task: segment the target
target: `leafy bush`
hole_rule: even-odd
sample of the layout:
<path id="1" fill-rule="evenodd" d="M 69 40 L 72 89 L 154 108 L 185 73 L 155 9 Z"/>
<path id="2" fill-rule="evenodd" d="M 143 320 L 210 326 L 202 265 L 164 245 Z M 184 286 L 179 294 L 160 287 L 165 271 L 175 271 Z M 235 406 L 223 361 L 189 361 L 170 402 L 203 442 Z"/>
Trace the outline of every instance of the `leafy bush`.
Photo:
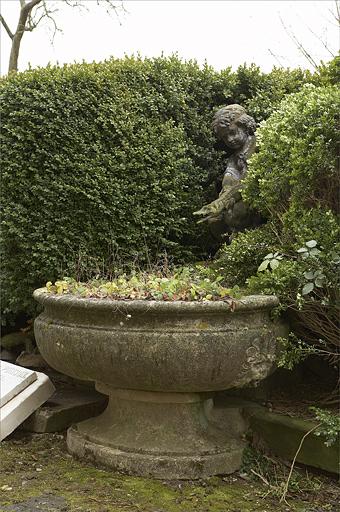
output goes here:
<path id="1" fill-rule="evenodd" d="M 340 414 L 335 414 L 328 410 L 322 409 L 315 407 L 310 407 L 310 410 L 314 413 L 317 420 L 319 421 L 320 425 L 316 431 L 315 430 L 315 435 L 325 438 L 324 442 L 327 447 L 331 446 L 336 443 L 340 444 L 339 443 L 340 439 Z"/>
<path id="2" fill-rule="evenodd" d="M 338 146 L 338 116 L 340 100 L 340 90 L 333 86 L 318 88 L 308 84 L 299 92 L 284 99 L 278 109 L 261 127 L 257 133 L 257 142 L 259 150 L 250 161 L 243 197 L 262 214 L 285 223 L 282 215 L 294 209 L 310 210 L 320 208 L 338 212 L 339 204 L 338 199 L 339 171 L 337 166 Z"/>
<path id="3" fill-rule="evenodd" d="M 195 62 L 184 63 L 174 57 L 153 59 L 128 58 L 96 64 L 84 64 L 32 70 L 2 79 L 0 85 L 2 132 L 2 231 L 1 236 L 3 321 L 23 310 L 30 315 L 35 311 L 30 292 L 41 283 L 55 279 L 64 274 L 82 278 L 109 271 L 112 266 L 124 265 L 137 259 L 143 264 L 165 251 L 179 262 L 205 257 L 210 245 L 209 232 L 197 224 L 192 212 L 216 197 L 215 179 L 223 172 L 225 155 L 216 144 L 210 126 L 213 111 L 225 103 L 239 102 L 249 106 L 260 121 L 268 114 L 281 96 L 313 78 L 301 72 L 276 72 L 266 75 L 257 70 L 240 69 L 236 74 L 227 69 L 218 74 L 206 65 L 202 70 Z M 280 76 L 280 85 L 278 89 L 276 76 Z M 329 80 L 324 72 L 323 81 Z"/>
<path id="4" fill-rule="evenodd" d="M 223 245 L 216 256 L 214 266 L 224 277 L 229 286 L 244 286 L 248 277 L 256 273 L 258 267 L 265 256 L 271 250 L 275 251 L 275 247 L 279 244 L 269 224 L 260 227 L 255 230 L 247 230 L 243 232 L 236 233 L 230 245 Z"/>
<path id="5" fill-rule="evenodd" d="M 339 311 L 340 301 L 340 244 L 334 243 L 335 250 L 326 253 L 310 243 L 315 241 L 313 240 L 297 251 L 297 256 L 283 259 L 277 268 L 271 271 L 260 272 L 248 279 L 248 288 L 250 292 L 256 292 L 278 294 L 282 302 L 282 308 L 289 310 L 292 327 L 297 337 L 306 340 L 316 348 L 315 354 L 325 356 L 332 362 L 338 365 L 340 361 Z"/>
<path id="6" fill-rule="evenodd" d="M 339 237 L 340 233 L 339 214 L 338 114 L 340 107 L 340 91 L 335 87 L 323 87 L 305 86 L 301 91 L 284 99 L 279 108 L 258 130 L 259 152 L 251 158 L 248 175 L 245 180 L 244 199 L 269 219 L 268 227 L 272 229 L 277 243 L 269 247 L 256 273 L 246 260 L 241 271 L 237 261 L 234 268 L 235 275 L 242 275 L 243 282 L 247 273 L 249 291 L 276 294 L 281 298 L 282 308 L 289 311 L 295 334 L 303 340 L 319 347 L 319 353 L 325 354 L 339 364 L 339 317 Z M 236 239 L 225 251 L 236 254 L 243 250 L 242 237 Z M 262 226 L 252 232 L 253 240 L 264 231 Z M 269 263 L 275 259 L 275 266 Z"/>

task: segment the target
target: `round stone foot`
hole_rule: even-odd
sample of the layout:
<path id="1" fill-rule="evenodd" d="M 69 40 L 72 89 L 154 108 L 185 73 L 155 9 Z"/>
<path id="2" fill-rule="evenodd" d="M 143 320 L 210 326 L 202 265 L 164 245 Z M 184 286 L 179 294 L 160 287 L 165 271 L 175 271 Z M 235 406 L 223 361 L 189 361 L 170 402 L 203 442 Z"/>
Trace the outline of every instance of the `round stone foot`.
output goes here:
<path id="1" fill-rule="evenodd" d="M 191 480 L 203 478 L 218 474 L 226 474 L 231 473 L 240 468 L 243 450 L 243 446 L 235 446 L 229 447 L 223 452 L 213 454 L 201 455 L 200 454 L 188 456 L 152 454 L 128 452 L 95 443 L 86 439 L 84 435 L 79 433 L 76 427 L 72 427 L 68 429 L 67 438 L 67 445 L 70 453 L 75 456 L 92 462 L 124 473 L 153 478 L 175 480 L 180 479 Z"/>
<path id="2" fill-rule="evenodd" d="M 148 477 L 163 479 L 197 479 L 219 474 L 232 473 L 240 467 L 244 444 L 238 435 L 234 435 L 238 428 L 234 410 L 230 417 L 230 425 L 225 423 L 219 427 L 213 420 L 211 399 L 196 393 L 166 393 L 108 389 L 97 385 L 97 388 L 110 396 L 108 407 L 100 416 L 82 422 L 68 430 L 67 445 L 71 454 L 122 472 Z"/>

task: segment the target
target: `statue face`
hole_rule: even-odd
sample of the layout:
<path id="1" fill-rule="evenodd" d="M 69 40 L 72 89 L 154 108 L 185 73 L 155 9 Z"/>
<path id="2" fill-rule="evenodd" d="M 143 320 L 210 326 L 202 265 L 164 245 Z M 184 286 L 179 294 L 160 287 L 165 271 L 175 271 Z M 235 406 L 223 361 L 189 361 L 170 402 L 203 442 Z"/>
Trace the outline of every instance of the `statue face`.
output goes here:
<path id="1" fill-rule="evenodd" d="M 219 136 L 221 140 L 225 143 L 228 148 L 236 150 L 242 148 L 247 141 L 248 135 L 245 129 L 241 126 L 234 122 L 227 125 L 221 122 L 219 128 Z"/>

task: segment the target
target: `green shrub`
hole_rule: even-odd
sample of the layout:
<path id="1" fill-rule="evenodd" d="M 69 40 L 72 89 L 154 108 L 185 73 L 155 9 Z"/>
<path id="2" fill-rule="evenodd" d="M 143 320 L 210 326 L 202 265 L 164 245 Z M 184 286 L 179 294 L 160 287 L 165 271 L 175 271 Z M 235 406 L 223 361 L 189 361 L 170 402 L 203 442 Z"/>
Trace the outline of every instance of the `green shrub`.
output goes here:
<path id="1" fill-rule="evenodd" d="M 214 262 L 214 267 L 219 270 L 224 277 L 229 286 L 244 286 L 248 277 L 254 274 L 265 256 L 265 255 L 274 250 L 278 243 L 272 230 L 269 224 L 260 227 L 254 230 L 248 230 L 235 234 L 235 235 L 230 245 L 224 244 L 219 251 Z"/>
<path id="2" fill-rule="evenodd" d="M 337 164 L 338 148 L 338 140 L 337 136 L 340 101 L 340 90 L 334 86 L 318 88 L 308 84 L 300 92 L 286 97 L 279 107 L 257 132 L 258 151 L 250 161 L 243 197 L 262 214 L 281 221 L 284 213 L 293 208 L 302 208 L 306 210 L 322 207 L 334 211 L 338 209 L 338 197 L 339 173 Z"/>
<path id="3" fill-rule="evenodd" d="M 258 133 L 259 151 L 251 160 L 245 183 L 244 198 L 270 220 L 270 226 L 275 227 L 275 232 L 281 243 L 274 248 L 282 255 L 274 269 L 264 265 L 247 280 L 250 292 L 275 293 L 280 297 L 283 308 L 289 311 L 295 334 L 303 340 L 319 347 L 319 351 L 338 364 L 340 360 L 339 353 L 339 308 L 340 304 L 339 287 L 339 243 L 340 236 L 339 207 L 338 115 L 340 107 L 340 91 L 335 87 L 319 87 L 309 86 L 284 99 L 280 107 L 262 126 Z"/>
<path id="4" fill-rule="evenodd" d="M 201 69 L 195 62 L 184 63 L 174 57 L 153 59 L 128 58 L 96 64 L 81 64 L 32 70 L 5 78 L 0 81 L 3 210 L 1 236 L 3 320 L 22 311 L 31 314 L 35 311 L 30 292 L 42 283 L 67 275 L 86 279 L 98 273 L 108 273 L 113 266 L 125 265 L 137 259 L 141 264 L 157 258 L 165 251 L 179 263 L 205 257 L 210 245 L 207 229 L 197 225 L 192 212 L 216 197 L 215 179 L 224 169 L 225 154 L 217 146 L 210 127 L 213 112 L 224 103 L 237 102 L 249 105 L 260 119 L 266 116 L 280 96 L 311 79 L 300 72 L 279 72 L 281 84 L 278 90 L 275 77 L 245 68 L 235 74 L 228 69 L 218 73 L 206 66 Z M 256 96 L 261 104 L 256 111 Z"/>

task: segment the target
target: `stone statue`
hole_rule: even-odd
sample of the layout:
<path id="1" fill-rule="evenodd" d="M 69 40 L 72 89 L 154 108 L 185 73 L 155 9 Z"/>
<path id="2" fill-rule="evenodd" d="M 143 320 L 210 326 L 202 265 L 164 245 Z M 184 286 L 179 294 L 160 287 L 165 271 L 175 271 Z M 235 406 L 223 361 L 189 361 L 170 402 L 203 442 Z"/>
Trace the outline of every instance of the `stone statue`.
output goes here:
<path id="1" fill-rule="evenodd" d="M 222 182 L 222 188 L 218 198 L 193 214 L 206 216 L 198 222 L 208 221 L 212 232 L 216 236 L 241 230 L 259 224 L 259 217 L 249 210 L 243 201 L 241 196 L 242 180 L 245 176 L 247 171 L 247 160 L 253 153 L 255 149 L 255 134 L 256 124 L 254 119 L 248 115 L 243 107 L 237 104 L 233 104 L 222 108 L 215 113 L 212 124 L 213 131 L 218 139 L 222 141 L 231 154 L 228 159 Z"/>

